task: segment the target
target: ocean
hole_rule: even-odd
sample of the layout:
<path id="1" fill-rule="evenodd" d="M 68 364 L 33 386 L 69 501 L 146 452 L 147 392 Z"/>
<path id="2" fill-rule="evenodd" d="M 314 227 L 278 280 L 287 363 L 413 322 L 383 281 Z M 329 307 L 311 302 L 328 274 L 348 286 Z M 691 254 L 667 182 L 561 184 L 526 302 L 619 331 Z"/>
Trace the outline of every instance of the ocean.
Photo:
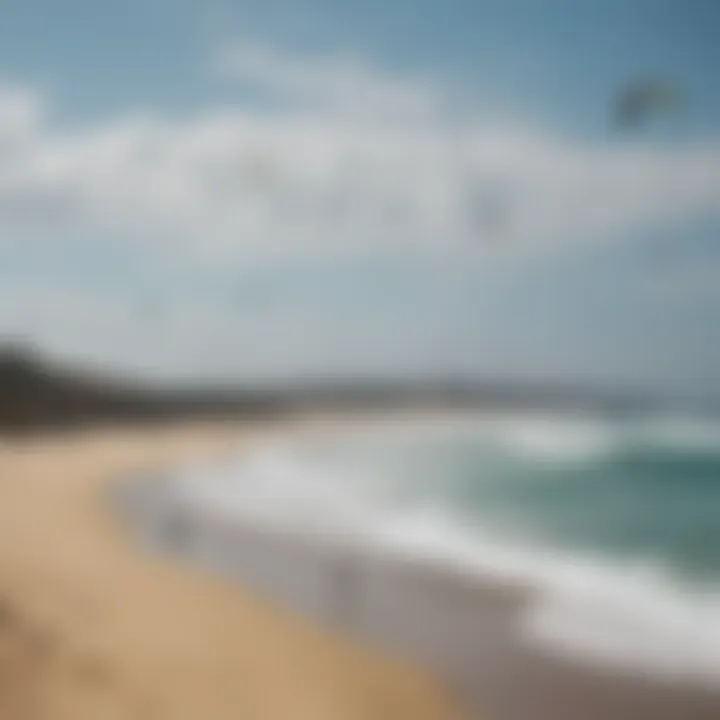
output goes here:
<path id="1" fill-rule="evenodd" d="M 185 501 L 213 512 L 239 516 L 369 552 L 429 561 L 486 581 L 514 582 L 533 589 L 533 601 L 518 621 L 527 640 L 549 651 L 659 675 L 720 683 L 720 422 L 689 417 L 625 419 L 535 414 L 393 421 L 297 435 L 263 444 L 243 456 L 183 470 L 176 486 Z"/>

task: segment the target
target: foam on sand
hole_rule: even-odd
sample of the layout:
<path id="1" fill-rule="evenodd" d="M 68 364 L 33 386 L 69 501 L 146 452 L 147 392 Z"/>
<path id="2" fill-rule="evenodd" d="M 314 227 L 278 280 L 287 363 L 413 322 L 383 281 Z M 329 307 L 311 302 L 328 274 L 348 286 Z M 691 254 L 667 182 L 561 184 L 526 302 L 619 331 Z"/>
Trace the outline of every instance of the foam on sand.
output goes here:
<path id="1" fill-rule="evenodd" d="M 712 588 L 692 588 L 675 583 L 651 557 L 645 562 L 609 563 L 606 559 L 535 548 L 462 526 L 451 511 L 426 496 L 416 502 L 398 501 L 397 479 L 390 474 L 370 475 L 359 458 L 356 464 L 327 463 L 335 444 L 349 440 L 337 437 L 269 443 L 226 463 L 184 469 L 156 500 L 157 512 L 182 512 L 195 524 L 196 552 L 246 581 L 254 578 L 262 589 L 296 603 L 300 586 L 305 587 L 303 604 L 321 612 L 324 576 L 320 565 L 298 581 L 297 553 L 284 553 L 282 546 L 310 544 L 326 553 L 352 553 L 355 557 L 426 561 L 486 581 L 519 584 L 533 589 L 533 601 L 518 619 L 518 627 L 530 640 L 549 650 L 656 676 L 720 685 L 720 595 Z M 664 424 L 639 428 L 631 438 L 593 424 L 533 418 L 523 420 L 466 420 L 459 425 L 444 423 L 374 428 L 370 426 L 348 439 L 360 448 L 405 444 L 410 449 L 444 433 L 481 433 L 495 443 L 511 445 L 517 453 L 550 462 L 577 463 L 619 452 L 622 447 L 671 442 L 683 447 L 688 442 L 705 446 L 715 439 L 714 429 L 705 427 L 700 435 L 687 425 Z M 282 539 L 271 554 L 260 549 L 246 554 L 246 563 L 254 557 L 252 570 L 239 556 L 238 535 L 241 523 Z"/>

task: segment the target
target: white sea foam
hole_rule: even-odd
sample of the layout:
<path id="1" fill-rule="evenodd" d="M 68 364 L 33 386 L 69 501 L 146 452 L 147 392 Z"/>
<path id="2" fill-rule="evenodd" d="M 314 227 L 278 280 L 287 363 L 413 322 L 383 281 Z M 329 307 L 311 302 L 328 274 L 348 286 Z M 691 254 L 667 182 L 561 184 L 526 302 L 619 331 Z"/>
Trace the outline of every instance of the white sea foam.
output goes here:
<path id="1" fill-rule="evenodd" d="M 680 587 L 651 562 L 620 567 L 601 561 L 513 545 L 465 528 L 447 508 L 428 502 L 405 506 L 388 503 L 393 476 L 368 476 L 348 462 L 339 466 L 328 449 L 349 439 L 337 437 L 314 445 L 312 436 L 298 442 L 264 446 L 223 466 L 187 469 L 173 487 L 177 497 L 186 508 L 208 515 L 243 516 L 329 541 L 349 541 L 364 552 L 385 553 L 452 564 L 478 576 L 520 582 L 535 587 L 534 600 L 521 625 L 528 638 L 550 649 L 659 674 L 720 683 L 720 593 Z M 482 437 L 543 458 L 577 459 L 615 451 L 621 440 L 601 423 L 571 423 L 537 418 L 520 421 L 464 422 L 462 426 L 435 428 L 431 432 L 482 432 Z M 394 427 L 375 434 L 370 430 L 354 435 L 353 443 L 400 442 L 407 448 L 426 441 L 428 429 Z M 695 433 L 686 425 L 666 431 L 676 441 L 714 438 L 711 427 Z M 646 426 L 639 435 L 651 436 Z"/>
<path id="2" fill-rule="evenodd" d="M 720 683 L 720 593 L 680 588 L 649 566 L 645 568 L 608 568 L 597 564 L 585 565 L 576 560 L 559 573 L 557 567 L 550 568 L 538 601 L 526 619 L 526 628 L 530 636 L 557 650 L 631 668 L 641 669 L 650 674 L 716 684 Z"/>

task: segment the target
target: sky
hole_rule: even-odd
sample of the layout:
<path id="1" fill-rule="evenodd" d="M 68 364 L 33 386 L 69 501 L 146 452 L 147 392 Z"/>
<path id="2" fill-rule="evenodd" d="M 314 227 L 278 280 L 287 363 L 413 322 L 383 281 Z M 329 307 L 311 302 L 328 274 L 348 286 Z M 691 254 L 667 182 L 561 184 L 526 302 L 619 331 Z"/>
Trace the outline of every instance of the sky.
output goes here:
<path id="1" fill-rule="evenodd" d="M 720 64 L 720 5 L 714 0 L 398 0 L 268 0 L 257 2 L 6 0 L 0 10 L 0 337 L 29 339 L 52 353 L 158 378 L 266 378 L 427 374 L 601 382 L 720 395 L 720 95 L 715 74 Z M 662 77 L 683 93 L 682 107 L 629 132 L 612 124 L 613 102 L 622 88 L 642 77 Z"/>

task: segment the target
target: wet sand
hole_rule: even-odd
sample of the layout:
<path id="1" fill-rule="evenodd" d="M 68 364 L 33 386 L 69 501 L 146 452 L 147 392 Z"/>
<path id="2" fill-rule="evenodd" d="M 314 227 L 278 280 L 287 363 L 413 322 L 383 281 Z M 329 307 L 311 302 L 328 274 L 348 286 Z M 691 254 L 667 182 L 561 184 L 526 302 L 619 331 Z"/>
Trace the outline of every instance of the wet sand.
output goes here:
<path id="1" fill-rule="evenodd" d="M 113 720 L 123 718 L 182 720 L 241 718 L 245 720 L 439 719 L 457 717 L 457 709 L 432 674 L 364 648 L 257 597 L 240 585 L 186 563 L 159 557 L 131 541 L 106 499 L 107 483 L 171 463 L 218 454 L 252 440 L 252 431 L 224 426 L 177 427 L 129 432 L 108 430 L 37 439 L 0 441 L 0 718 L 10 720 Z"/>
<path id="2" fill-rule="evenodd" d="M 720 717 L 720 691 L 669 683 L 641 675 L 559 657 L 531 643 L 522 633 L 519 619 L 533 599 L 533 593 L 528 587 L 492 585 L 438 568 L 406 563 L 401 566 L 387 562 L 366 564 L 363 579 L 355 582 L 365 586 L 364 617 L 356 620 L 363 634 L 376 638 L 378 648 L 396 648 L 401 656 L 414 658 L 444 675 L 452 685 L 456 696 L 467 706 L 498 720 L 716 720 Z"/>

